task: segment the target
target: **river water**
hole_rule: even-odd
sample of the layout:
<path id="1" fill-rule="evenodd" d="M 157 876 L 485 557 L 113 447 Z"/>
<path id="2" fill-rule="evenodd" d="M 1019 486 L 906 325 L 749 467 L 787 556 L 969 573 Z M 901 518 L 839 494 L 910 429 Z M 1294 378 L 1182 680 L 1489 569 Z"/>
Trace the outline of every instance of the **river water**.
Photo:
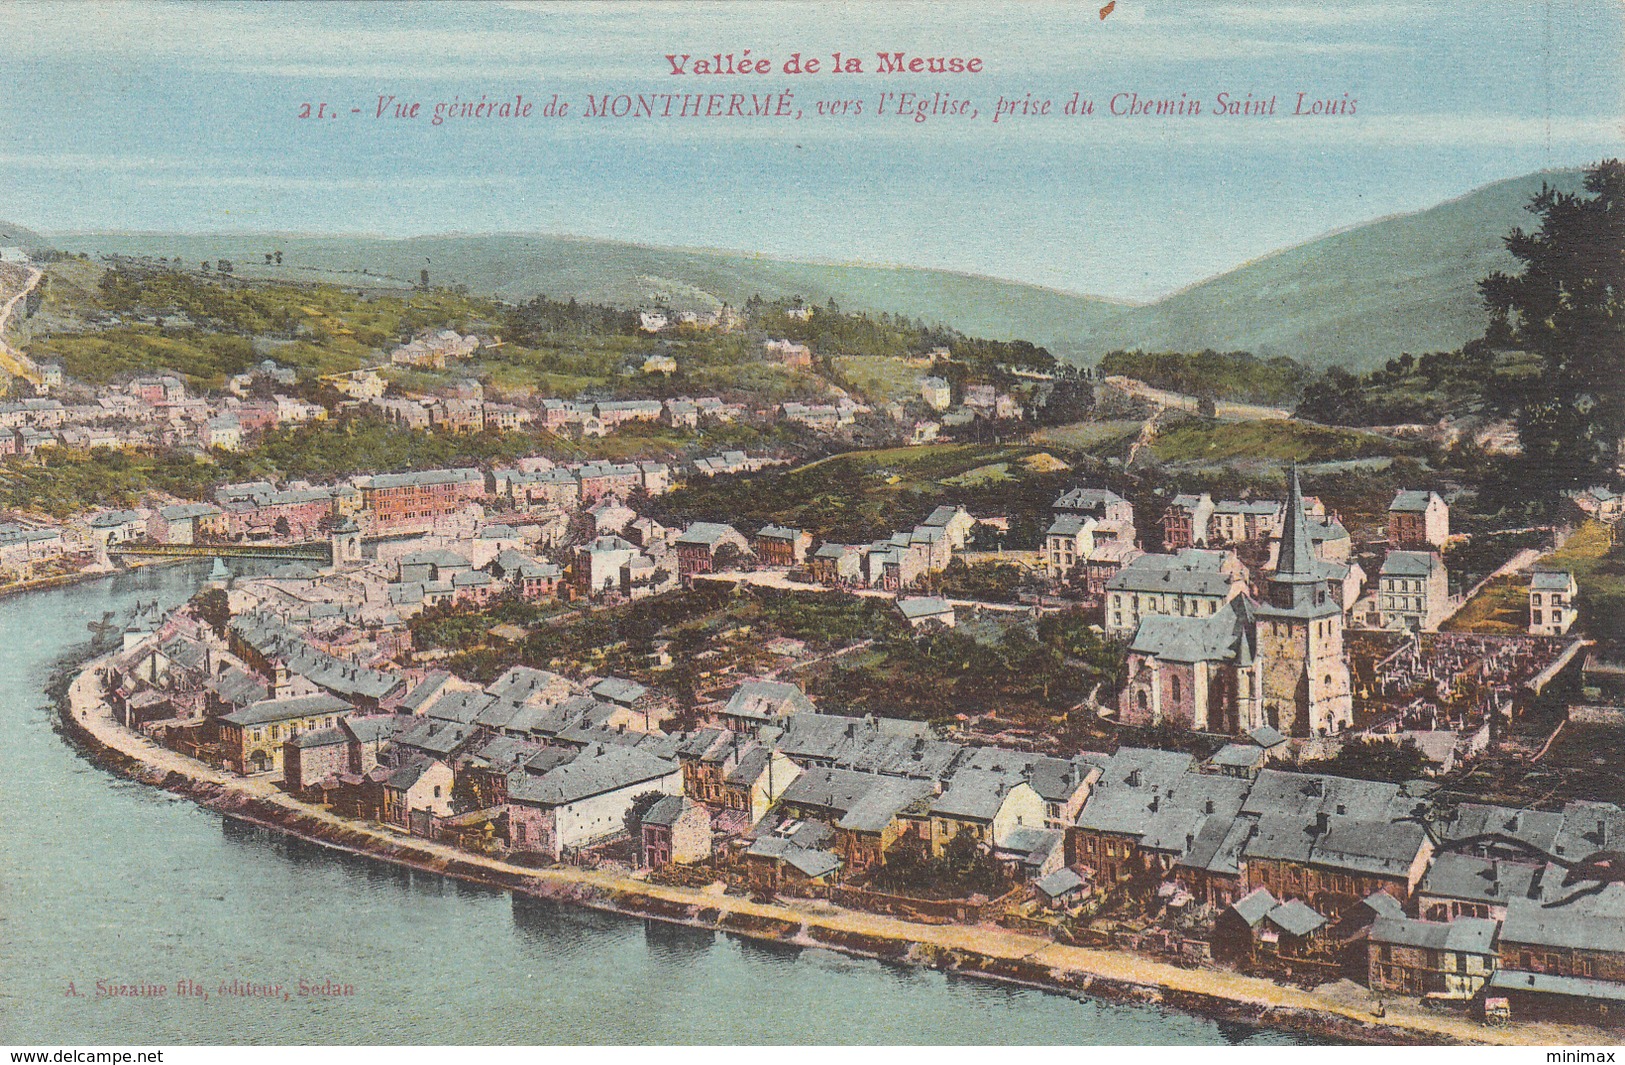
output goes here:
<path id="1" fill-rule="evenodd" d="M 724 935 L 548 904 L 335 852 L 224 818 L 168 793 L 121 779 L 88 763 L 54 731 L 45 688 L 60 663 L 88 652 L 91 624 L 111 610 L 121 620 L 138 600 L 181 603 L 207 570 L 203 565 L 151 570 L 0 601 L 0 979 L 0 1043 L 68 1044 L 259 1043 L 1290 1043 L 1295 1039 L 1141 1006 L 1118 1006 L 890 967 L 825 951 L 759 945 Z M 163 986 L 163 997 L 98 996 L 97 984 Z M 286 986 L 289 998 L 221 994 L 233 983 Z M 300 982 L 350 986 L 349 996 L 299 996 Z M 182 980 L 209 994 L 178 996 Z"/>

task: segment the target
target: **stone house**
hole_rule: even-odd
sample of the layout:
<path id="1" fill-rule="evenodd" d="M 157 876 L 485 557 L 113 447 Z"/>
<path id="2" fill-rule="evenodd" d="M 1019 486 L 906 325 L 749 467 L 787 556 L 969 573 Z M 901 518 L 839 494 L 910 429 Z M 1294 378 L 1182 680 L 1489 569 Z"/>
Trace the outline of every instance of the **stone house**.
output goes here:
<path id="1" fill-rule="evenodd" d="M 1430 491 L 1402 490 L 1397 492 L 1388 510 L 1388 544 L 1390 551 L 1398 549 L 1442 552 L 1450 536 L 1449 507 L 1438 494 Z"/>
<path id="2" fill-rule="evenodd" d="M 711 815 L 705 807 L 682 796 L 668 795 L 656 801 L 644 814 L 640 823 L 639 856 L 640 865 L 646 868 L 658 868 L 670 864 L 690 864 L 710 858 L 712 851 Z"/>
<path id="3" fill-rule="evenodd" d="M 1465 916 L 1445 923 L 1381 916 L 1371 926 L 1366 940 L 1368 955 L 1368 985 L 1375 991 L 1410 996 L 1424 996 L 1462 1000 L 1473 998 L 1496 968 L 1497 921 Z"/>
<path id="4" fill-rule="evenodd" d="M 219 718 L 220 741 L 226 768 L 242 775 L 282 772 L 285 742 L 307 731 L 332 728 L 355 711 L 353 705 L 326 692 L 298 697 L 262 700 L 243 709 Z"/>

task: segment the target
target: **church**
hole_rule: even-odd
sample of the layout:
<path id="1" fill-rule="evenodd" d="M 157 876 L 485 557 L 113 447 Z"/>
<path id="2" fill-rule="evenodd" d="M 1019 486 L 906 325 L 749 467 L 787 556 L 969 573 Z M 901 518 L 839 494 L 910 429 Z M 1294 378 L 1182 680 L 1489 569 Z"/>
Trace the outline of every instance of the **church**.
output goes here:
<path id="1" fill-rule="evenodd" d="M 1129 647 L 1126 679 L 1119 700 L 1119 722 L 1139 726 L 1171 725 L 1192 730 L 1237 735 L 1267 725 L 1289 736 L 1334 735 L 1353 724 L 1351 680 L 1344 643 L 1344 612 L 1331 587 L 1336 566 L 1321 559 L 1315 550 L 1298 474 L 1293 468 L 1276 569 L 1269 577 L 1261 602 L 1239 594 L 1215 614 L 1197 617 L 1156 615 L 1141 618 Z"/>

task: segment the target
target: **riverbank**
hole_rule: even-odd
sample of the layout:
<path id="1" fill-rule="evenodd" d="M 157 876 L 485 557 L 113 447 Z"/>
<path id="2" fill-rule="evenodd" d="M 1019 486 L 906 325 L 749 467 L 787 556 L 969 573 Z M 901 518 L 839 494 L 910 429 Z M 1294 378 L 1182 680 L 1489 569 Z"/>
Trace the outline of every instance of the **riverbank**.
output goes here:
<path id="1" fill-rule="evenodd" d="M 347 820 L 288 796 L 266 780 L 237 778 L 166 749 L 116 723 L 101 690 L 97 659 L 80 667 L 58 687 L 58 714 L 64 732 L 93 760 L 122 775 L 178 793 L 224 815 L 347 852 L 534 897 L 797 946 L 820 947 L 852 955 L 1105 1000 L 1151 1004 L 1226 1021 L 1305 1033 L 1341 1042 L 1447 1044 L 1493 1043 L 1534 1045 L 1612 1042 L 1601 1033 L 1544 1024 L 1492 1030 L 1460 1016 L 1435 1014 L 1391 1002 L 1381 1021 L 1371 1015 L 1369 995 L 1349 983 L 1308 991 L 1226 971 L 1181 968 L 1126 953 L 1068 946 L 1040 937 L 992 927 L 924 925 L 810 901 L 757 902 L 723 895 L 716 889 L 691 889 L 653 884 L 633 876 L 574 868 L 532 869 L 410 836 L 380 825 Z"/>
<path id="2" fill-rule="evenodd" d="M 82 570 L 35 580 L 19 582 L 0 586 L 0 600 L 29 592 L 36 592 L 65 587 L 107 577 L 119 571 L 115 569 L 89 568 Z M 155 566 L 169 566 L 199 561 L 194 558 L 155 558 L 148 560 L 134 560 L 126 562 L 126 567 L 131 570 Z"/>

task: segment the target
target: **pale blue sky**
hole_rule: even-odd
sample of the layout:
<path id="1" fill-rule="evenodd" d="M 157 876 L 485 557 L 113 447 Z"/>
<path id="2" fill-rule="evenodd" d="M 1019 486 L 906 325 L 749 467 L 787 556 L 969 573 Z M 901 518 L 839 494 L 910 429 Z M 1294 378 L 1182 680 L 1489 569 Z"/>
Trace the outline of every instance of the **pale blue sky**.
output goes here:
<path id="1" fill-rule="evenodd" d="M 282 231 L 400 235 L 441 232 L 540 231 L 847 261 L 892 262 L 971 271 L 1126 299 L 1163 293 L 1277 248 L 1380 215 L 1423 208 L 1493 180 L 1625 153 L 1625 5 L 1596 2 L 1263 4 L 1122 1 L 1104 22 L 1089 3 L 847 4 L 843 3 L 619 4 L 6 4 L 0 32 L 0 218 L 44 230 Z M 429 103 L 456 94 L 583 100 L 586 92 L 740 91 L 739 82 L 669 77 L 663 55 L 751 49 L 780 63 L 792 52 L 859 54 L 871 68 L 875 51 L 982 56 L 988 72 L 976 77 L 749 78 L 746 90 L 794 89 L 807 117 L 798 123 L 617 123 L 578 118 L 481 126 L 296 120 L 302 100 L 371 108 L 378 92 Z M 990 125 L 987 112 L 998 94 L 1105 100 L 1118 91 L 1212 99 L 1221 91 L 1290 98 L 1298 91 L 1359 100 L 1354 119 L 1060 119 Z M 984 113 L 976 122 L 816 119 L 813 99 L 862 98 L 906 88 L 952 90 L 973 97 Z"/>

